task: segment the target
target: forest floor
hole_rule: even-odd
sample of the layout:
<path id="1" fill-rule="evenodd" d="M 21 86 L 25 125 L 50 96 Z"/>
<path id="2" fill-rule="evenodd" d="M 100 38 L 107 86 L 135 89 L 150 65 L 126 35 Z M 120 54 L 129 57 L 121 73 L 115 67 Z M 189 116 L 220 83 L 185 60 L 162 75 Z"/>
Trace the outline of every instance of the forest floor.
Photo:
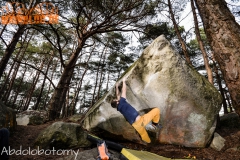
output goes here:
<path id="1" fill-rule="evenodd" d="M 141 150 L 145 150 L 162 156 L 174 159 L 186 158 L 190 155 L 190 157 L 195 157 L 200 160 L 240 160 L 240 129 L 232 128 L 222 128 L 215 131 L 219 134 L 226 140 L 224 148 L 220 151 L 217 151 L 209 147 L 205 148 L 187 148 L 182 146 L 170 145 L 159 144 L 158 146 L 150 147 L 132 143 L 122 143 L 122 145 L 126 146 L 131 149 Z M 22 147 L 22 150 L 25 149 L 33 148 L 33 144 L 38 135 L 41 131 L 53 122 L 49 122 L 44 124 L 35 126 L 34 125 L 22 126 L 17 126 L 16 131 L 11 134 L 9 141 L 11 150 L 13 149 L 18 150 Z M 20 155 L 12 154 L 9 160 L 42 160 L 62 158 L 58 155 Z M 238 148 L 237 152 L 230 148 Z M 83 148 L 78 150 L 81 151 L 86 150 Z"/>

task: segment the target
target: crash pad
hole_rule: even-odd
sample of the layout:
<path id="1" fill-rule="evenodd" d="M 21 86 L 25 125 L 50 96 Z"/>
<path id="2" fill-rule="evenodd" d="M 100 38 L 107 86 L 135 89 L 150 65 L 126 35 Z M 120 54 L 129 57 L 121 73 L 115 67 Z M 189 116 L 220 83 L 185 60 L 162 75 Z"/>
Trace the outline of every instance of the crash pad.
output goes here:
<path id="1" fill-rule="evenodd" d="M 125 146 L 123 146 L 114 142 L 106 140 L 104 140 L 105 142 L 106 142 L 108 148 L 112 149 L 116 151 L 121 152 L 121 153 L 124 157 L 125 158 L 129 160 L 173 160 L 173 159 L 160 156 L 156 154 L 149 152 L 145 151 L 141 151 L 129 149 L 125 148 Z M 102 139 L 92 134 L 88 134 L 87 137 L 87 139 L 93 143 L 97 143 L 96 144 L 102 141 L 103 141 Z M 183 159 L 174 159 L 175 160 L 185 160 Z"/>
<path id="2" fill-rule="evenodd" d="M 123 156 L 130 160 L 173 160 L 170 158 L 168 158 L 161 156 L 158 155 L 147 151 L 140 151 L 129 149 L 123 148 L 121 152 L 122 155 L 125 155 Z M 177 160 L 183 160 L 181 159 L 174 159 Z"/>

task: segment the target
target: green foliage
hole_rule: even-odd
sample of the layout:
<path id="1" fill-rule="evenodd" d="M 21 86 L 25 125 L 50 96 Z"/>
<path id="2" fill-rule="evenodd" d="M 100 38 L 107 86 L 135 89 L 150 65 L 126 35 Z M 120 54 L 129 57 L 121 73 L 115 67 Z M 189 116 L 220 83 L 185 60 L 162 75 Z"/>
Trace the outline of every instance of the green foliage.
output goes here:
<path id="1" fill-rule="evenodd" d="M 140 39 L 141 42 L 147 41 L 151 41 L 157 38 L 158 36 L 163 35 L 168 39 L 170 40 L 174 38 L 175 36 L 175 34 L 173 28 L 169 27 L 166 22 L 164 22 L 160 24 L 150 24 L 145 27 L 144 32 L 145 33 Z"/>
<path id="2" fill-rule="evenodd" d="M 173 26 L 169 26 L 168 23 L 164 22 L 163 22 L 159 24 L 154 24 L 146 25 L 145 30 L 144 28 L 144 33 L 140 38 L 141 46 L 138 47 L 141 49 L 143 49 L 147 47 L 152 41 L 158 37 L 158 36 L 163 35 L 170 41 L 179 52 L 181 54 L 183 54 L 181 50 L 182 50 L 181 46 L 178 39 L 176 38 L 176 34 L 174 29 Z M 184 27 L 179 27 L 179 30 L 182 35 L 185 31 Z"/>
<path id="3" fill-rule="evenodd" d="M 28 92 L 29 88 L 30 88 L 32 83 L 28 81 L 22 81 L 22 77 L 19 77 L 15 79 L 12 90 L 15 92 L 18 92 L 22 94 L 22 95 L 26 95 Z"/>
<path id="4" fill-rule="evenodd" d="M 32 97 L 38 97 L 40 93 L 41 89 L 41 87 L 37 87 L 34 91 L 32 95 Z M 47 94 L 47 91 L 44 87 L 43 91 L 42 95 L 43 95 L 44 98 Z"/>
<path id="5" fill-rule="evenodd" d="M 131 54 L 126 55 L 125 50 L 126 47 L 129 43 L 125 37 L 120 33 L 114 32 L 109 32 L 111 33 L 107 33 L 103 38 L 98 37 L 95 36 L 95 40 L 97 37 L 101 43 L 104 43 L 105 47 L 107 47 L 107 49 L 105 49 L 106 59 L 105 61 L 100 59 L 94 60 L 93 59 L 90 63 L 89 61 L 89 66 L 92 72 L 97 72 L 97 67 L 98 69 L 99 65 L 103 68 L 104 72 L 110 71 L 112 74 L 117 73 L 123 72 L 124 70 L 128 68 L 129 65 L 133 63 L 134 56 Z M 105 40 L 103 41 L 102 39 L 103 39 Z M 116 77 L 118 76 L 117 74 Z"/>
<path id="6" fill-rule="evenodd" d="M 201 54 L 201 50 L 200 50 L 198 42 L 196 36 L 194 39 L 190 40 L 190 42 L 186 45 L 188 46 L 190 51 L 190 55 L 195 56 L 193 55 L 200 54 Z M 210 51 L 210 47 L 206 37 L 206 35 L 203 28 L 198 29 L 200 30 L 200 35 L 203 43 L 206 50 L 206 51 Z"/>
<path id="7" fill-rule="evenodd" d="M 108 43 L 108 47 L 115 51 L 122 53 L 124 53 L 125 49 L 125 48 L 129 43 L 124 36 L 120 33 L 115 32 L 111 32 L 107 34 L 107 37 L 106 37 L 109 44 Z"/>
<path id="8" fill-rule="evenodd" d="M 143 19 L 147 24 L 146 18 L 156 16 L 157 5 L 161 2 L 157 0 L 130 0 L 132 1 L 126 0 L 90 0 L 92 1 L 84 0 L 79 1 L 75 0 L 68 4 L 70 12 L 73 16 L 70 20 L 73 26 L 79 28 L 79 31 L 83 31 L 88 27 L 87 31 L 96 31 L 96 33 L 100 32 L 101 33 L 106 33 L 108 29 L 112 31 L 129 29 L 128 26 L 131 26 L 132 30 L 139 28 L 143 23 Z"/>
<path id="9" fill-rule="evenodd" d="M 143 14 L 153 15 L 154 14 L 154 10 L 156 6 L 159 2 L 158 1 L 150 0 L 147 1 L 143 0 L 130 0 L 132 1 L 126 0 L 94 0 L 90 1 L 86 0 L 81 0 L 81 2 L 79 1 L 75 2 L 75 5 L 72 6 L 72 9 L 77 10 L 84 6 L 86 11 L 95 12 L 102 15 L 96 20 L 104 19 L 113 13 L 120 13 L 115 15 L 114 17 L 118 19 L 124 19 L 131 16 L 131 14 L 136 14 L 136 13 L 140 14 L 144 13 Z M 118 12 L 122 10 L 123 9 L 125 9 L 125 12 Z M 142 11 L 142 13 L 141 13 L 137 11 Z M 132 13 L 131 13 L 128 11 L 132 11 Z"/>

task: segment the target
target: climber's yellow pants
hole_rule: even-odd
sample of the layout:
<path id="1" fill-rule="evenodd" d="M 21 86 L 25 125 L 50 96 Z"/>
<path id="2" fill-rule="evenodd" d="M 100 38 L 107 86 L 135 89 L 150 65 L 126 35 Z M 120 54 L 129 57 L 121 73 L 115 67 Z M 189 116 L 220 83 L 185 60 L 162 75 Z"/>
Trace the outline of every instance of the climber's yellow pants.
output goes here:
<path id="1" fill-rule="evenodd" d="M 160 119 L 160 109 L 156 108 L 153 109 L 146 114 L 142 115 L 139 119 L 132 124 L 132 125 L 140 135 L 143 141 L 147 142 L 148 143 L 152 142 L 151 141 L 145 128 L 146 125 L 151 121 L 155 123 L 158 123 Z"/>

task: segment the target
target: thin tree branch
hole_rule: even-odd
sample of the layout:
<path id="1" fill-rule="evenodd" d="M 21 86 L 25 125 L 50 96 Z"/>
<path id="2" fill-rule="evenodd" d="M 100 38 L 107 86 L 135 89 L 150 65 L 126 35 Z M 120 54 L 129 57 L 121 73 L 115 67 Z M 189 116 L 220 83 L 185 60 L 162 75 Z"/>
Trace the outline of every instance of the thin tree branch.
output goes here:
<path id="1" fill-rule="evenodd" d="M 36 70 L 43 74 L 45 77 L 46 75 L 46 77 L 52 85 L 54 89 L 56 88 L 54 84 L 48 76 L 41 70 L 30 64 L 16 60 L 13 61 L 17 62 L 18 62 L 18 63 L 27 65 Z"/>

